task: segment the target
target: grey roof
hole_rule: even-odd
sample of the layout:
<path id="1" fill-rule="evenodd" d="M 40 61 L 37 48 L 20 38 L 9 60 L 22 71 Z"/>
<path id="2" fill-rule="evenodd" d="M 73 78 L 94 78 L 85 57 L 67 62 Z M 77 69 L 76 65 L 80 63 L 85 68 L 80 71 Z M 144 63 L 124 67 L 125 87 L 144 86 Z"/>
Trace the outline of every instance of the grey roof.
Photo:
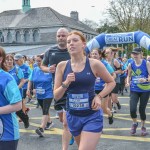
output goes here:
<path id="1" fill-rule="evenodd" d="M 48 48 L 52 46 L 53 45 L 33 45 L 27 46 L 28 45 L 24 46 L 3 46 L 4 50 L 5 48 L 6 53 L 19 53 L 25 55 L 37 55 L 45 52 Z"/>
<path id="2" fill-rule="evenodd" d="M 38 8 L 31 8 L 28 12 L 24 13 L 23 14 L 22 10 L 10 10 L 0 13 L 0 29 L 7 28 L 28 28 L 45 27 L 64 26 L 76 29 L 83 31 L 85 31 L 88 33 L 98 34 L 95 31 L 86 25 L 79 21 L 77 21 L 72 18 L 62 15 L 56 11 L 49 7 L 40 7 Z"/>

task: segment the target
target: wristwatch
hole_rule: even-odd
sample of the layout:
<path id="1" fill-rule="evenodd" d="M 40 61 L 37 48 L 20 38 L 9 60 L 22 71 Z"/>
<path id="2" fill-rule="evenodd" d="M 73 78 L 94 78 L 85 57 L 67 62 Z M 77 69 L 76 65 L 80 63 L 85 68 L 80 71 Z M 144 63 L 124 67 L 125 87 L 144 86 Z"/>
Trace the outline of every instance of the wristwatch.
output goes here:
<path id="1" fill-rule="evenodd" d="M 146 78 L 146 82 L 149 82 L 148 78 Z"/>
<path id="2" fill-rule="evenodd" d="M 70 86 L 64 84 L 63 82 L 61 86 L 66 89 Z"/>

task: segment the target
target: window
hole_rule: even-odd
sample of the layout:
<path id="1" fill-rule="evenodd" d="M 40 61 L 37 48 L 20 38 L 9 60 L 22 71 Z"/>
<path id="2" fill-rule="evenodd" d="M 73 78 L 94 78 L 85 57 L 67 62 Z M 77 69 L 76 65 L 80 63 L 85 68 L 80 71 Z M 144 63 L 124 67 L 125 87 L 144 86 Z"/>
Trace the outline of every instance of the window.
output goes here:
<path id="1" fill-rule="evenodd" d="M 24 34 L 24 40 L 27 44 L 30 40 L 30 36 L 29 31 L 25 31 Z"/>
<path id="2" fill-rule="evenodd" d="M 12 43 L 12 35 L 10 31 L 8 31 L 7 36 L 7 41 L 8 43 Z"/>
<path id="3" fill-rule="evenodd" d="M 21 42 L 21 35 L 19 31 L 17 31 L 16 34 L 16 42 Z"/>
<path id="4" fill-rule="evenodd" d="M 28 5 L 28 0 L 24 0 L 24 5 L 28 6 L 26 5 Z"/>
<path id="5" fill-rule="evenodd" d="M 1 43 L 4 42 L 4 37 L 1 31 L 0 34 L 0 41 Z"/>
<path id="6" fill-rule="evenodd" d="M 38 30 L 34 30 L 33 33 L 33 41 L 35 42 L 39 42 L 39 34 Z"/>

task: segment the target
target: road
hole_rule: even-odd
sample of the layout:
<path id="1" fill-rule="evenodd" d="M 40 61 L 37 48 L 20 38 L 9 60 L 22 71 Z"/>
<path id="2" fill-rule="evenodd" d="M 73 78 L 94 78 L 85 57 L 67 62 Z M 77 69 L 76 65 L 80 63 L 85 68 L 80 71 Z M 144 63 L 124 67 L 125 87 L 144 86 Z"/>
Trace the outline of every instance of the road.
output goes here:
<path id="1" fill-rule="evenodd" d="M 150 149 L 150 135 L 145 136 L 147 137 L 142 137 L 140 134 L 140 124 L 139 122 L 139 127 L 135 136 L 131 136 L 130 134 L 130 130 L 132 122 L 129 113 L 129 97 L 126 93 L 126 96 L 119 96 L 119 100 L 120 100 L 122 106 L 121 110 L 117 110 L 117 113 L 114 114 L 114 121 L 113 125 L 109 125 L 107 117 L 104 114 L 104 128 L 103 133 L 99 142 L 96 150 L 146 150 Z M 24 128 L 22 123 L 20 123 L 20 132 L 21 136 L 18 147 L 18 150 L 61 150 L 61 145 L 62 125 L 59 121 L 55 116 L 55 111 L 52 106 L 50 110 L 51 117 L 54 124 L 53 128 L 50 130 L 45 131 L 45 136 L 44 138 L 40 138 L 36 135 L 35 130 L 40 124 L 42 113 L 40 108 L 36 108 L 34 104 L 28 104 L 28 105 L 31 109 L 29 113 L 30 119 L 30 126 L 27 130 L 25 129 Z M 146 110 L 147 114 L 147 119 L 146 126 L 150 133 L 150 103 L 149 103 Z M 69 150 L 77 150 L 77 146 L 75 142 L 73 145 L 69 146 Z M 139 114 L 138 117 L 139 119 Z"/>

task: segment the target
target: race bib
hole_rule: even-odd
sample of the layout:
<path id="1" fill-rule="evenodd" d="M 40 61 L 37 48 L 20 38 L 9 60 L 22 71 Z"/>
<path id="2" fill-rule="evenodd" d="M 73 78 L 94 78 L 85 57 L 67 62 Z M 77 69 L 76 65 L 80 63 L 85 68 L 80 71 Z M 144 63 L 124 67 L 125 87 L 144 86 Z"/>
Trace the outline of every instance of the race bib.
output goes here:
<path id="1" fill-rule="evenodd" d="M 85 94 L 69 94 L 69 105 L 70 109 L 75 110 L 86 110 L 90 109 L 89 104 L 89 94 L 87 93 L 83 93 Z"/>
<path id="2" fill-rule="evenodd" d="M 139 82 L 140 77 L 141 78 L 144 78 L 144 76 L 135 76 L 135 78 L 134 76 L 132 80 L 134 84 L 138 84 L 142 82 Z"/>
<path id="3" fill-rule="evenodd" d="M 43 87 L 39 87 L 36 89 L 36 93 L 41 95 L 44 94 L 45 94 L 45 89 L 41 88 Z"/>
<path id="4" fill-rule="evenodd" d="M 97 77 L 95 82 L 97 83 L 95 84 L 99 84 L 100 83 L 100 79 L 101 78 Z"/>

